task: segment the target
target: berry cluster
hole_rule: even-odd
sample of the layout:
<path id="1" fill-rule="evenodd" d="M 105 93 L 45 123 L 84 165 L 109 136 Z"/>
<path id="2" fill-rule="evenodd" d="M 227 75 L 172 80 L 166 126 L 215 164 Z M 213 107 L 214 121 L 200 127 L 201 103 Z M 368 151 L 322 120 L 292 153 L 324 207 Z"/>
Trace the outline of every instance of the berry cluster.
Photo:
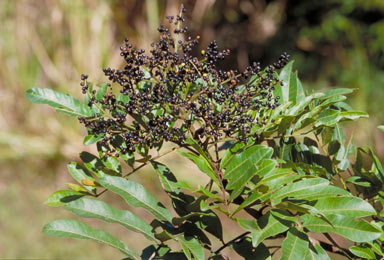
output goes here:
<path id="1" fill-rule="evenodd" d="M 100 108 L 97 114 L 91 118 L 78 118 L 92 134 L 105 134 L 100 142 L 111 154 L 119 152 L 131 153 L 140 148 L 159 148 L 165 140 L 182 145 L 188 137 L 194 138 L 201 144 L 206 145 L 224 138 L 232 138 L 245 142 L 250 138 L 259 138 L 253 129 L 265 125 L 268 120 L 267 112 L 277 107 L 279 98 L 273 95 L 274 85 L 281 84 L 274 70 L 282 68 L 287 62 L 290 56 L 284 53 L 275 64 L 262 70 L 259 63 L 254 63 L 241 73 L 235 70 L 225 71 L 216 68 L 217 62 L 229 55 L 230 50 L 219 50 L 216 41 L 212 41 L 206 49 L 201 51 L 201 58 L 196 57 L 191 54 L 193 47 L 197 45 L 200 37 L 185 37 L 184 35 L 188 28 L 183 26 L 185 9 L 183 8 L 177 17 L 167 16 L 169 23 L 178 27 L 171 33 L 169 28 L 160 25 L 158 29 L 160 36 L 159 41 L 151 44 L 150 56 L 144 50 L 134 48 L 127 38 L 120 50 L 126 64 L 123 69 L 105 68 L 104 73 L 111 83 L 102 98 L 95 98 L 97 92 L 88 90 L 87 76 L 83 74 L 81 84 L 83 92 L 90 96 L 88 106 Z M 123 141 L 116 146 L 116 139 Z"/>

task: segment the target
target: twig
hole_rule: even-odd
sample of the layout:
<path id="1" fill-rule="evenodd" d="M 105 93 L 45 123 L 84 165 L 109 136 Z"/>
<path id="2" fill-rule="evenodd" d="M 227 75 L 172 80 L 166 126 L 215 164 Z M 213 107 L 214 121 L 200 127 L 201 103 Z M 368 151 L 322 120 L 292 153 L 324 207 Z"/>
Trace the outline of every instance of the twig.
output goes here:
<path id="1" fill-rule="evenodd" d="M 236 241 L 237 240 L 238 240 L 243 237 L 251 233 L 252 232 L 246 231 L 248 232 L 243 233 L 240 235 L 229 241 L 228 242 L 223 244 L 223 246 L 222 246 L 213 253 L 216 254 L 217 254 L 225 248 Z"/>

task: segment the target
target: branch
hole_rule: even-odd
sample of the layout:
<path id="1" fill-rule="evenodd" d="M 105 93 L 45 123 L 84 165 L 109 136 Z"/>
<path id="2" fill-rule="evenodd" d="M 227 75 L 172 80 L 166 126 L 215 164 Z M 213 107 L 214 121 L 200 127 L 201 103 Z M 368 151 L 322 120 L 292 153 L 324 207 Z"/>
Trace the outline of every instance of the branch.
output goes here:
<path id="1" fill-rule="evenodd" d="M 235 242 L 235 241 L 240 239 L 251 233 L 252 232 L 246 231 L 248 232 L 243 233 L 240 235 L 231 240 L 226 243 L 222 244 L 224 245 L 222 246 L 213 253 L 216 254 L 217 254 L 231 244 Z"/>

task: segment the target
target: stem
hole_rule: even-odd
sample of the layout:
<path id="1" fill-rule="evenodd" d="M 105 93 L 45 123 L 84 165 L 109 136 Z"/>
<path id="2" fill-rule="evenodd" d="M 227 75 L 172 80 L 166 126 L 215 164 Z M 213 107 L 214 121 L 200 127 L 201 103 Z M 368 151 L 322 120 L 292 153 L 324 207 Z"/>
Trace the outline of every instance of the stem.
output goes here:
<path id="1" fill-rule="evenodd" d="M 217 139 L 216 137 L 215 144 L 215 150 L 216 158 L 216 162 L 219 162 L 219 155 L 218 150 Z"/>
<path id="2" fill-rule="evenodd" d="M 178 42 L 179 38 L 177 33 L 176 38 L 175 47 L 174 49 L 176 54 L 178 51 L 178 47 L 179 43 Z M 177 30 L 180 30 L 181 22 L 181 21 L 180 19 L 177 23 Z M 180 18 L 182 15 L 182 8 L 179 13 Z"/>
<path id="3" fill-rule="evenodd" d="M 243 233 L 240 235 L 231 240 L 226 243 L 222 244 L 224 245 L 222 246 L 213 253 L 216 254 L 217 254 L 231 244 L 235 242 L 235 241 L 240 239 L 251 233 L 252 232 L 246 231 L 248 232 Z"/>

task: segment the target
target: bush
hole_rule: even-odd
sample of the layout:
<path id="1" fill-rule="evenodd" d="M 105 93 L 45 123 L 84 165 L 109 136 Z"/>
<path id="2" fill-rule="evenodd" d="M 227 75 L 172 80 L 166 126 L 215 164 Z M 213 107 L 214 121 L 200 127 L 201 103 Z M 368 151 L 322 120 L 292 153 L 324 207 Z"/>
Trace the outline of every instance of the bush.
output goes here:
<path id="1" fill-rule="evenodd" d="M 73 162 L 68 165 L 69 174 L 80 184 L 68 184 L 69 189 L 56 191 L 45 202 L 51 206 L 62 206 L 79 217 L 100 219 L 106 222 L 119 224 L 131 231 L 140 233 L 152 243 L 139 254 L 114 236 L 76 220 L 56 220 L 47 224 L 43 229 L 46 234 L 54 236 L 95 240 L 117 248 L 130 259 L 229 259 L 223 252 L 232 249 L 245 259 L 268 259 L 281 251 L 282 259 L 329 259 L 328 253 L 342 254 L 349 259 L 359 257 L 374 259 L 383 256 L 383 198 L 384 168 L 369 147 L 355 147 L 352 139 L 347 140 L 340 123 L 368 116 L 364 112 L 353 111 L 344 101 L 352 89 L 334 89 L 321 93 L 306 94 L 287 54 L 283 54 L 274 64 L 262 69 L 259 63 L 254 63 L 243 72 L 218 70 L 215 64 L 229 54 L 228 50 L 219 50 L 214 40 L 201 54 L 201 59 L 190 54 L 200 38 L 182 37 L 187 30 L 183 25 L 183 9 L 177 17 L 168 17 L 170 23 L 177 27 L 172 33 L 164 26 L 159 26 L 160 40 L 154 44 L 148 57 L 143 50 L 135 49 L 127 39 L 120 49 L 125 62 L 124 69 L 103 69 L 109 81 L 94 87 L 86 75 L 82 75 L 80 84 L 85 97 L 83 103 L 66 94 L 49 89 L 32 88 L 26 92 L 27 99 L 35 103 L 49 104 L 58 111 L 77 117 L 89 133 L 84 139 L 84 145 L 97 144 L 98 156 L 83 151 L 80 155 L 83 164 Z M 174 152 L 192 161 L 209 178 L 209 182 L 193 187 L 194 174 L 188 176 L 193 182 L 179 182 L 167 166 L 158 161 L 162 156 Z M 145 165 L 151 165 L 171 203 L 176 215 L 140 184 L 131 180 L 130 176 Z M 99 199 L 106 192 L 117 193 L 129 206 L 146 209 L 154 220 L 149 224 L 129 211 L 115 208 Z M 223 234 L 228 231 L 222 226 L 224 220 L 233 222 L 245 231 L 225 243 Z M 123 172 L 121 162 L 131 167 L 130 172 Z M 349 248 L 342 247 L 342 240 L 352 241 Z M 151 151 L 156 149 L 161 152 L 156 157 Z M 163 152 L 165 142 L 170 149 Z M 340 235 L 336 243 L 333 233 Z M 268 242 L 275 239 L 278 245 Z"/>

